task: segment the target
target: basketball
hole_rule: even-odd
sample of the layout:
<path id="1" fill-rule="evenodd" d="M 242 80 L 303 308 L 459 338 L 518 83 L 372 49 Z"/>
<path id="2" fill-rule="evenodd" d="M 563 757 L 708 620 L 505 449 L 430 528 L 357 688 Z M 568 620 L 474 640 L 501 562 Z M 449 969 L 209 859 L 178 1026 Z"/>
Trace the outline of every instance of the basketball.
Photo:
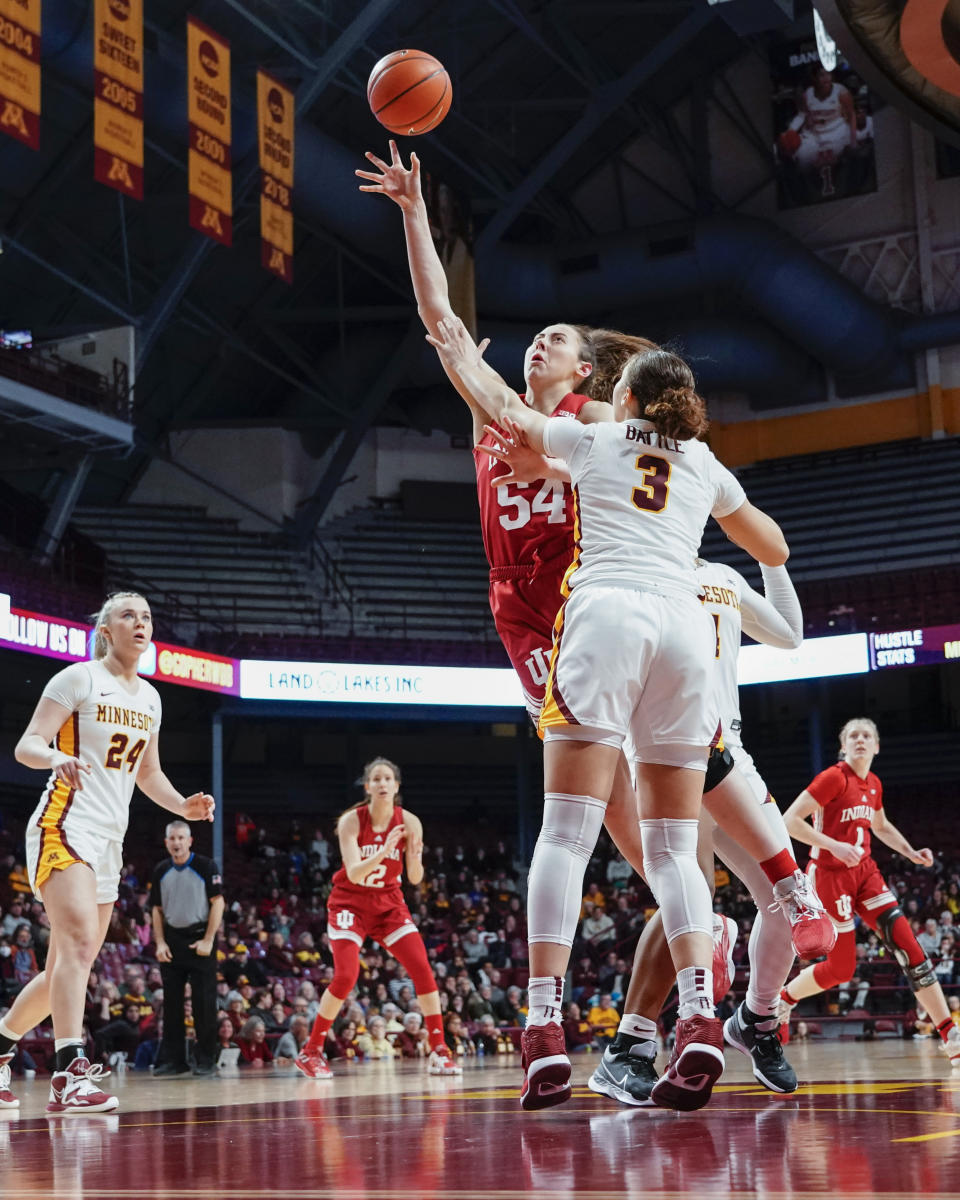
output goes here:
<path id="1" fill-rule="evenodd" d="M 441 63 L 429 53 L 415 50 L 400 50 L 381 58 L 372 69 L 367 86 L 368 103 L 376 119 L 392 133 L 407 136 L 419 135 L 434 129 L 446 116 L 451 104 L 452 92 L 449 76 Z"/>
<path id="2" fill-rule="evenodd" d="M 778 141 L 778 145 L 781 155 L 791 158 L 795 155 L 801 144 L 802 140 L 801 136 L 796 130 L 788 128 L 779 135 Z"/>

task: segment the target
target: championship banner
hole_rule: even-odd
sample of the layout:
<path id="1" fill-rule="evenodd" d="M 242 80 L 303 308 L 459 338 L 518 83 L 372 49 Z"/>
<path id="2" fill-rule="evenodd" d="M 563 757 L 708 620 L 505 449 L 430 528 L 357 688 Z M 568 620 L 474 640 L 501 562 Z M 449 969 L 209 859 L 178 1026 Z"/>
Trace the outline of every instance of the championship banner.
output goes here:
<path id="1" fill-rule="evenodd" d="M 95 177 L 97 181 L 139 200 L 143 200 L 144 156 L 143 86 L 143 0 L 94 0 L 94 68 L 95 82 L 94 113 Z"/>
<path id="2" fill-rule="evenodd" d="M 0 0 L 0 131 L 35 149 L 39 149 L 41 98 L 41 75 L 40 60 L 41 38 L 41 0 Z"/>
<path id="3" fill-rule="evenodd" d="M 293 240 L 292 194 L 294 175 L 294 98 L 292 92 L 261 69 L 257 72 L 257 103 L 259 159 L 261 170 L 261 262 L 264 267 L 289 283 L 293 280 L 292 264 Z"/>
<path id="4" fill-rule="evenodd" d="M 191 227 L 228 246 L 232 245 L 232 209 L 230 50 L 228 42 L 190 15 L 187 21 L 187 61 L 189 144 L 188 163 L 189 219 Z"/>

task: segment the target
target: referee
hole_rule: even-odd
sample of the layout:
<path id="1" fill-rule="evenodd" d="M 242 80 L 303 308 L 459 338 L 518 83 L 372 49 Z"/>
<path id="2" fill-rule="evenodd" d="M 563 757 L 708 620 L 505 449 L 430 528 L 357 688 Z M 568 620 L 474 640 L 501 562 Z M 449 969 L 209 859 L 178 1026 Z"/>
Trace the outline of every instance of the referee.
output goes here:
<path id="1" fill-rule="evenodd" d="M 188 1073 L 184 1004 L 185 985 L 189 980 L 196 1037 L 194 1075 L 214 1074 L 216 995 L 216 969 L 215 940 L 224 910 L 221 874 L 215 860 L 193 853 L 190 826 L 183 820 L 174 820 L 165 827 L 165 846 L 170 855 L 154 869 L 151 891 L 152 924 L 163 984 L 163 1033 L 154 1076 L 167 1076 Z"/>

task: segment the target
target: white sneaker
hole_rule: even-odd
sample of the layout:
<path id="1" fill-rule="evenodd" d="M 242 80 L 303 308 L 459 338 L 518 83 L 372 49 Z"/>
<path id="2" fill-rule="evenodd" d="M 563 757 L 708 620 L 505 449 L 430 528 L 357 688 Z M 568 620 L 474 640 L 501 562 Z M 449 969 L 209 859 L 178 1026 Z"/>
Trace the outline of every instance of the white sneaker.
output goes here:
<path id="1" fill-rule="evenodd" d="M 51 1078 L 50 1095 L 46 1110 L 51 1115 L 108 1112 L 115 1110 L 120 1103 L 117 1097 L 103 1092 L 98 1086 L 99 1080 L 110 1073 L 99 1064 L 91 1065 L 86 1058 L 78 1057 L 72 1061 L 66 1070 L 55 1072 Z"/>
<path id="2" fill-rule="evenodd" d="M 11 1069 L 10 1064 L 13 1057 L 13 1052 L 0 1056 L 0 1109 L 7 1110 L 19 1108 L 20 1102 L 10 1089 L 11 1075 Z"/>
<path id="3" fill-rule="evenodd" d="M 960 1070 L 960 1027 L 955 1026 L 950 1030 L 946 1041 L 941 1043 L 941 1049 L 949 1056 L 952 1069 Z"/>
<path id="4" fill-rule="evenodd" d="M 428 1073 L 432 1075 L 447 1076 L 457 1076 L 462 1075 L 462 1069 L 456 1061 L 449 1055 L 445 1055 L 437 1051 L 432 1051 L 428 1060 Z"/>

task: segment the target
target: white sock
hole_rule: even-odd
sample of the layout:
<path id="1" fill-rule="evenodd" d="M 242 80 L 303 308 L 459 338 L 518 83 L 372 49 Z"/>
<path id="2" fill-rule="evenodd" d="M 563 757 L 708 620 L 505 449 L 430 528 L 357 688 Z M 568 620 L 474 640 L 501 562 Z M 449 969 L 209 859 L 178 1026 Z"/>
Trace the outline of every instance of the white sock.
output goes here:
<path id="1" fill-rule="evenodd" d="M 711 968 L 689 967 L 680 970 L 677 975 L 679 998 L 678 1019 L 685 1019 L 695 1016 L 715 1017 L 715 1009 L 713 1001 L 713 973 Z"/>
<path id="2" fill-rule="evenodd" d="M 638 1014 L 624 1013 L 618 1027 L 618 1033 L 623 1033 L 634 1037 L 655 1040 L 658 1032 L 657 1022 Z"/>
<path id="3" fill-rule="evenodd" d="M 545 1026 L 552 1023 L 559 1025 L 561 1020 L 563 985 L 563 979 L 555 976 L 539 976 L 530 978 L 528 982 L 528 1011 L 526 1027 Z"/>

